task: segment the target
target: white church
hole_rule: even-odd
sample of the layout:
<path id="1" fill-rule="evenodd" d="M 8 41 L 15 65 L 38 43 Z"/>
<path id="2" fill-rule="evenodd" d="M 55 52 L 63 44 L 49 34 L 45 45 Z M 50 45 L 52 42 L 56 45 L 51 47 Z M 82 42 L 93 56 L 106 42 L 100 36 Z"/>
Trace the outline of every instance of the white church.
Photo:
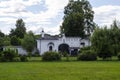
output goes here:
<path id="1" fill-rule="evenodd" d="M 40 55 L 44 54 L 44 52 L 51 51 L 62 52 L 66 52 L 70 54 L 70 55 L 74 55 L 77 54 L 80 49 L 81 48 L 86 46 L 90 46 L 91 44 L 90 45 L 90 40 L 88 39 L 83 39 L 80 37 L 66 37 L 64 34 L 60 36 L 53 36 L 45 34 L 43 30 L 42 30 L 41 34 L 41 38 L 37 39 L 37 48 L 39 52 Z"/>

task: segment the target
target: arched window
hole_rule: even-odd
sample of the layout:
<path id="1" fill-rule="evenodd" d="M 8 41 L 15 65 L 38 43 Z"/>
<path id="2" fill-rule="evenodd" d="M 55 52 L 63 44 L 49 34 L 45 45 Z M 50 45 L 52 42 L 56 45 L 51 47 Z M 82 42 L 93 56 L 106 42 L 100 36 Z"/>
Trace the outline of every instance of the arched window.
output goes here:
<path id="1" fill-rule="evenodd" d="M 53 41 L 52 43 L 51 41 L 48 45 L 48 47 L 49 51 L 53 51 L 54 45 Z"/>

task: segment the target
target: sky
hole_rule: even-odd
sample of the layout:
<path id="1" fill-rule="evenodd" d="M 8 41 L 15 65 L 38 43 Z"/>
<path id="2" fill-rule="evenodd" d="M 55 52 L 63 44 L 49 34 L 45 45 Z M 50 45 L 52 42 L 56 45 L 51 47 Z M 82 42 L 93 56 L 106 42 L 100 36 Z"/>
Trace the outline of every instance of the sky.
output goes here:
<path id="1" fill-rule="evenodd" d="M 59 34 L 60 25 L 61 25 L 63 21 L 64 11 L 64 7 L 68 4 L 69 0 L 0 0 L 0 29 L 3 33 L 8 34 L 9 34 L 10 30 L 15 28 L 15 24 L 17 19 L 22 18 L 25 23 L 25 27 L 27 28 L 27 31 L 32 31 L 36 34 L 40 34 L 41 30 L 44 29 L 45 33 L 52 34 L 52 35 Z M 95 14 L 94 15 L 94 22 L 100 26 L 102 26 L 106 25 L 110 26 L 110 25 L 114 19 L 120 21 L 120 0 L 88 0 L 92 6 Z"/>

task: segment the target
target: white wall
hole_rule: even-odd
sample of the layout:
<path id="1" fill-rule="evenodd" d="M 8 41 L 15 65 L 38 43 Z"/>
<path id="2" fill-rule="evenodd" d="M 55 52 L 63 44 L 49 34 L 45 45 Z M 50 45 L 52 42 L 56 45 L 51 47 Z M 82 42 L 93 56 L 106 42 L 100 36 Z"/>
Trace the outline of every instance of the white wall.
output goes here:
<path id="1" fill-rule="evenodd" d="M 57 39 L 59 40 L 37 40 L 37 48 L 39 51 L 41 56 L 44 52 L 45 52 L 49 51 L 49 47 L 48 44 L 52 42 L 53 43 L 54 43 L 53 51 L 58 51 L 58 48 L 60 44 L 68 44 L 70 48 L 71 47 L 79 47 L 77 48 L 83 47 L 81 44 L 81 42 L 84 42 L 85 44 L 85 46 L 89 46 L 90 44 L 89 45 L 89 40 L 83 39 L 85 40 L 81 40 L 81 38 L 79 37 L 66 37 L 68 38 L 64 37 L 62 38 Z"/>

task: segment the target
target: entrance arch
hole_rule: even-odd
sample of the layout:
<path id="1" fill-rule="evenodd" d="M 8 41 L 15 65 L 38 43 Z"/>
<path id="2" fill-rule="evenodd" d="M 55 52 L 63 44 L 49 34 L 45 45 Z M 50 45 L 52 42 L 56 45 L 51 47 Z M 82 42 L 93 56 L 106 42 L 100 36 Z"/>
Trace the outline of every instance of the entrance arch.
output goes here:
<path id="1" fill-rule="evenodd" d="M 66 52 L 69 54 L 69 45 L 67 44 L 60 44 L 58 48 L 59 52 L 63 53 Z"/>

